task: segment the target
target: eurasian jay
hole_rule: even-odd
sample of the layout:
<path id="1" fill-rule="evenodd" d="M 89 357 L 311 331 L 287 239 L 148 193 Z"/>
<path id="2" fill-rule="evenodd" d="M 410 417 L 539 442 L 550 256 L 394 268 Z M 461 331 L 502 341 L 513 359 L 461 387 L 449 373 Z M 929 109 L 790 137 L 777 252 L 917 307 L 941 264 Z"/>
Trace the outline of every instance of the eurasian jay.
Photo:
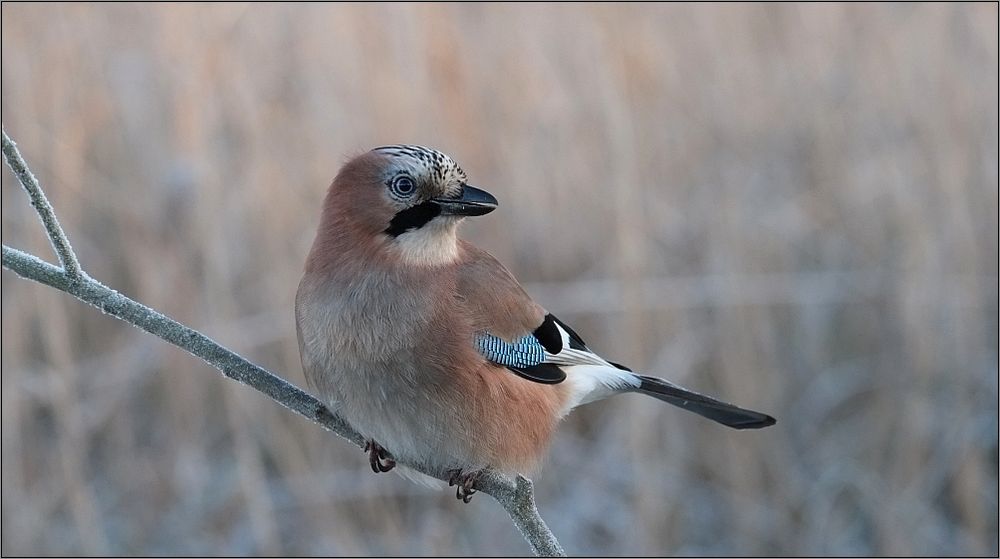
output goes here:
<path id="1" fill-rule="evenodd" d="M 498 206 L 490 193 L 469 185 L 465 173 L 450 157 L 436 150 L 410 145 L 378 147 L 349 161 L 334 179 L 322 205 L 320 222 L 296 296 L 295 311 L 301 359 L 310 386 L 370 442 L 366 448 L 373 471 L 389 471 L 396 463 L 391 457 L 451 473 L 459 498 L 467 502 L 474 490 L 476 474 L 488 466 L 509 473 L 530 473 L 538 466 L 559 420 L 575 407 L 619 393 L 636 392 L 653 397 L 739 430 L 773 426 L 775 419 L 685 389 L 659 378 L 637 374 L 594 353 L 574 330 L 533 301 L 509 271 L 490 254 L 457 237 L 457 226 L 466 217 L 487 214 Z"/>

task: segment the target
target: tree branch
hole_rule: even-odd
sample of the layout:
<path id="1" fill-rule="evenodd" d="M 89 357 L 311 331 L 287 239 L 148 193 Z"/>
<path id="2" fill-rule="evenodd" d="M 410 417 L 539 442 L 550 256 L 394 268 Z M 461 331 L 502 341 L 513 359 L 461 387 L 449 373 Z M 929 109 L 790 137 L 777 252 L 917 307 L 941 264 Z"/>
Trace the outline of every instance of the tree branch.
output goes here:
<path id="1" fill-rule="evenodd" d="M 91 278 L 83 271 L 44 194 L 4 130 L 3 137 L 3 151 L 5 159 L 29 194 L 63 266 L 62 270 L 28 253 L 2 245 L 2 265 L 20 276 L 63 291 L 112 315 L 191 353 L 218 369 L 227 377 L 253 387 L 289 409 L 311 420 L 360 447 L 364 446 L 364 438 L 345 421 L 314 397 L 290 383 L 222 346 L 203 334 L 127 297 Z M 505 509 L 536 555 L 543 556 L 565 556 L 564 551 L 539 514 L 534 500 L 532 482 L 520 475 L 513 481 L 499 472 L 488 470 L 478 479 L 477 489 L 494 497 Z M 421 464 L 403 463 L 408 467 L 441 480 L 448 480 L 448 473 Z"/>
<path id="2" fill-rule="evenodd" d="M 3 128 L 2 133 L 2 149 L 4 161 L 16 176 L 28 195 L 31 203 L 35 209 L 45 228 L 49 239 L 63 268 L 70 277 L 80 277 L 82 273 L 81 267 L 65 233 L 60 225 L 52 207 L 34 176 L 21 156 L 14 143 Z"/>

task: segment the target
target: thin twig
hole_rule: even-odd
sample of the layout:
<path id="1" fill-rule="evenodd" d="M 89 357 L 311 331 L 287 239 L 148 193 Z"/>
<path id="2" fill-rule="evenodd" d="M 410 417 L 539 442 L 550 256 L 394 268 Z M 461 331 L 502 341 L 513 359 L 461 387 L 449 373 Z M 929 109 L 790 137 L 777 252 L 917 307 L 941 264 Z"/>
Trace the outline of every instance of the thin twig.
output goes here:
<path id="1" fill-rule="evenodd" d="M 81 270 L 73 252 L 38 184 L 4 131 L 3 138 L 3 151 L 8 164 L 21 181 L 43 221 L 63 265 L 61 269 L 31 254 L 2 245 L 2 266 L 21 276 L 68 293 L 108 314 L 114 316 L 187 351 L 218 369 L 226 376 L 257 389 L 282 405 L 311 420 L 360 447 L 364 447 L 365 439 L 320 401 L 290 383 L 222 346 L 203 334 L 127 297 L 91 278 Z M 539 514 L 534 500 L 532 482 L 519 474 L 515 482 L 497 471 L 488 470 L 478 479 L 477 489 L 495 498 L 505 509 L 536 555 L 543 556 L 565 556 L 564 551 Z M 447 480 L 449 474 L 420 464 L 402 463 L 411 468 L 441 480 Z M 41 203 L 35 204 L 35 192 Z"/>
<path id="2" fill-rule="evenodd" d="M 36 179 L 21 156 L 14 143 L 3 128 L 2 133 L 2 149 L 4 161 L 16 176 L 28 195 L 31 203 L 35 209 L 45 228 L 49 239 L 63 268 L 70 278 L 80 278 L 82 273 L 80 265 L 67 237 L 59 223 L 54 211 Z"/>
<path id="3" fill-rule="evenodd" d="M 104 313 L 114 316 L 187 351 L 218 369 L 227 377 L 253 387 L 289 409 L 311 420 L 360 447 L 364 447 L 365 439 L 320 401 L 290 383 L 222 346 L 203 334 L 127 297 L 89 277 L 75 279 L 59 268 L 25 252 L 2 245 L 2 266 L 23 277 L 65 292 L 100 309 Z M 497 472 L 488 470 L 478 479 L 477 489 L 492 496 L 505 508 L 515 525 L 531 546 L 537 556 L 565 556 L 564 551 L 539 514 L 534 501 L 531 481 L 519 475 L 516 482 Z M 448 472 L 431 469 L 421 464 L 403 463 L 409 467 L 441 480 L 448 480 Z"/>

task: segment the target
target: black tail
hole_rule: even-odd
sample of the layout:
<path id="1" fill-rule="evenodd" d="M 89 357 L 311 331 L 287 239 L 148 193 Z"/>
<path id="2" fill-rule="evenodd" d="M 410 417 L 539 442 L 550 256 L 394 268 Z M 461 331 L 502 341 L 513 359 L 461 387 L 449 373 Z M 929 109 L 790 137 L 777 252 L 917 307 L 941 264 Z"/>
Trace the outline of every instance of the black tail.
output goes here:
<path id="1" fill-rule="evenodd" d="M 773 425 L 777 422 L 773 417 L 759 412 L 744 409 L 685 389 L 658 378 L 639 375 L 641 383 L 637 391 L 682 408 L 735 429 L 757 429 Z"/>

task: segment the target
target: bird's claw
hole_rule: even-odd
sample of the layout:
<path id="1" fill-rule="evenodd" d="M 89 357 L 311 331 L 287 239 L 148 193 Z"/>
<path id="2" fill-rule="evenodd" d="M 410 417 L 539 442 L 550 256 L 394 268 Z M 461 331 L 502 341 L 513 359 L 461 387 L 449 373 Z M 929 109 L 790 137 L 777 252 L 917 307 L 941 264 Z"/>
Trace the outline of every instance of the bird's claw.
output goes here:
<path id="1" fill-rule="evenodd" d="M 369 461 L 373 472 L 378 473 L 387 472 L 393 469 L 396 464 L 395 460 L 390 457 L 385 449 L 373 440 L 368 440 L 363 450 L 369 454 Z"/>
<path id="2" fill-rule="evenodd" d="M 456 491 L 456 497 L 465 503 L 469 503 L 472 497 L 477 491 L 474 486 L 478 480 L 480 472 L 476 471 L 470 472 L 464 472 L 459 469 L 449 471 L 449 486 L 457 486 Z"/>

